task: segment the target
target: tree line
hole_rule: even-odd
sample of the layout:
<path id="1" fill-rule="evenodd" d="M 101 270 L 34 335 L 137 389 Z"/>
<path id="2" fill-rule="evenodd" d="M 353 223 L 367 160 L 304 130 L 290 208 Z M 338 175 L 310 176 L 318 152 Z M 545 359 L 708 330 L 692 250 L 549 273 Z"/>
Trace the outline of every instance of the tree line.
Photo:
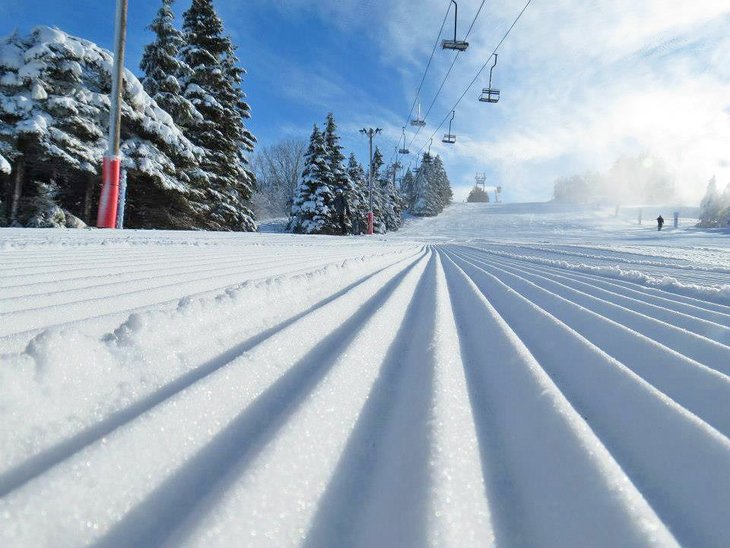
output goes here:
<path id="1" fill-rule="evenodd" d="M 360 164 L 352 152 L 346 160 L 333 116 L 330 112 L 322 130 L 315 123 L 302 162 L 302 174 L 292 186 L 292 177 L 281 176 L 281 170 L 271 169 L 272 165 L 295 165 L 292 161 L 272 161 L 272 150 L 265 151 L 255 164 L 264 166 L 260 181 L 260 187 L 271 180 L 271 195 L 275 196 L 281 211 L 289 215 L 288 230 L 295 233 L 316 234 L 363 234 L 367 228 L 367 215 L 371 205 L 370 179 L 372 179 L 372 210 L 374 214 L 374 233 L 382 233 L 398 230 L 402 224 L 404 211 L 416 216 L 431 216 L 439 214 L 453 197 L 449 180 L 440 157 L 424 154 L 420 167 L 412 171 L 407 170 L 401 180 L 397 179 L 400 166 L 394 162 L 386 166 L 380 149 L 375 146 L 371 165 L 367 168 Z M 289 142 L 278 150 L 285 158 L 293 150 Z M 290 199 L 283 200 L 282 191 L 291 191 Z"/>
<path id="2" fill-rule="evenodd" d="M 352 154 L 345 158 L 333 116 L 328 115 L 322 130 L 315 125 L 308 143 L 295 139 L 265 148 L 249 163 L 256 139 L 245 125 L 251 113 L 241 86 L 245 73 L 211 0 L 194 0 L 182 16 L 181 29 L 175 27 L 174 0 L 164 0 L 149 27 L 155 39 L 143 49 L 140 80 L 125 69 L 122 90 L 121 156 L 128 187 L 124 222 L 130 228 L 229 230 L 256 230 L 254 208 L 266 217 L 276 213 L 289 216 L 289 231 L 314 234 L 361 233 L 366 229 L 365 217 L 370 208 L 369 175 L 373 180 L 372 205 L 377 233 L 399 230 L 405 210 L 414 215 L 437 215 L 451 200 L 451 188 L 441 159 L 425 153 L 418 168 L 397 181 L 398 165 L 386 165 L 381 151 L 376 146 L 369 172 Z M 0 226 L 75 227 L 95 224 L 101 180 L 101 162 L 107 148 L 113 55 L 95 44 L 50 27 L 37 27 L 24 37 L 16 32 L 0 42 Z M 345 201 L 347 212 L 343 227 L 338 205 Z"/>

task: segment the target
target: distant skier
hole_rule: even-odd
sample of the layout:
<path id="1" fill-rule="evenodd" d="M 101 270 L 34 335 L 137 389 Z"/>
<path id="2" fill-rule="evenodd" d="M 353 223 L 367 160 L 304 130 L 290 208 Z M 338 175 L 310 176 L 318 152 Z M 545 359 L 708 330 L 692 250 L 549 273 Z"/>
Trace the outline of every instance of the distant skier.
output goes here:
<path id="1" fill-rule="evenodd" d="M 341 229 L 341 233 L 346 236 L 348 222 L 351 212 L 346 197 L 341 189 L 338 189 L 335 197 L 333 203 Z"/>
<path id="2" fill-rule="evenodd" d="M 656 219 L 657 221 L 658 227 L 658 231 L 661 231 L 663 227 L 664 221 L 663 217 L 661 215 Z"/>

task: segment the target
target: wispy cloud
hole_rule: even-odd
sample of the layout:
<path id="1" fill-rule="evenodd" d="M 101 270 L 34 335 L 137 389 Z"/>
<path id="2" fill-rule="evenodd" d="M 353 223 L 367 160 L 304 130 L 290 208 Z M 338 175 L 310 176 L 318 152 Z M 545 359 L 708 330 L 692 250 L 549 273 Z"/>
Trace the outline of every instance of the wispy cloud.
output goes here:
<path id="1" fill-rule="evenodd" d="M 730 179 L 727 163 L 730 128 L 727 111 L 730 106 L 728 55 L 730 48 L 730 11 L 726 2 L 683 3 L 662 1 L 634 2 L 584 2 L 566 0 L 547 3 L 534 2 L 501 51 L 496 74 L 504 99 L 497 106 L 483 106 L 475 100 L 481 80 L 460 105 L 456 117 L 458 138 L 456 147 L 437 146 L 452 168 L 456 166 L 459 181 L 479 169 L 491 169 L 513 196 L 549 198 L 553 177 L 590 168 L 603 169 L 619 155 L 648 152 L 664 158 L 685 185 L 687 197 L 695 199 L 712 173 Z M 484 60 L 522 2 L 509 2 L 486 9 L 475 30 L 472 48 L 460 57 L 438 108 L 435 122 L 440 121 Z"/>

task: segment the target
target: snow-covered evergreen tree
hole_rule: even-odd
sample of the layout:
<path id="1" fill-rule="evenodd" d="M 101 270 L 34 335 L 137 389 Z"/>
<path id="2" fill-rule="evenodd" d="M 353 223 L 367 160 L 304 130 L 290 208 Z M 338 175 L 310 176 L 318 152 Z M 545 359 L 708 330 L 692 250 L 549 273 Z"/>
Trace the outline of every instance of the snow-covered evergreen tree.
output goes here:
<path id="1" fill-rule="evenodd" d="M 193 73 L 192 69 L 178 57 L 185 42 L 182 33 L 174 27 L 174 14 L 172 8 L 174 0 L 162 0 L 162 5 L 148 29 L 155 33 L 155 41 L 145 46 L 140 66 L 145 75 L 141 82 L 145 90 L 157 103 L 164 110 L 172 116 L 176 124 L 185 125 L 198 121 L 202 121 L 202 116 L 191 102 L 183 96 L 181 81 L 185 81 L 191 77 Z"/>
<path id="2" fill-rule="evenodd" d="M 409 169 L 407 169 L 401 182 L 401 195 L 403 196 L 404 206 L 406 210 L 411 210 L 415 202 L 415 178 L 413 172 Z"/>
<path id="3" fill-rule="evenodd" d="M 334 197 L 334 178 L 330 166 L 329 152 L 326 146 L 324 135 L 315 124 L 310 139 L 309 147 L 305 156 L 304 169 L 296 191 L 292 206 L 288 230 L 295 233 L 316 234 L 334 234 L 339 232 L 339 225 L 332 204 Z"/>
<path id="4" fill-rule="evenodd" d="M 438 196 L 439 212 L 441 211 L 450 204 L 453 198 L 453 193 L 448 176 L 445 169 L 441 158 L 437 155 L 433 160 L 433 172 L 434 182 Z"/>
<path id="5" fill-rule="evenodd" d="M 721 226 L 730 227 L 730 182 L 725 187 L 720 199 L 721 203 L 721 209 L 719 217 Z"/>
<path id="6" fill-rule="evenodd" d="M 365 170 L 352 152 L 348 160 L 347 172 L 349 177 L 353 184 L 353 199 L 350 205 L 353 218 L 353 227 L 354 233 L 358 234 L 365 233 L 367 228 L 367 214 L 369 210 L 369 205 L 368 182 Z"/>
<path id="7" fill-rule="evenodd" d="M 385 176 L 381 178 L 380 185 L 380 190 L 383 201 L 383 206 L 384 220 L 387 231 L 396 231 L 400 228 L 402 221 L 403 202 L 400 194 L 394 182 L 395 174 L 398 168 L 393 163 L 386 172 Z"/>
<path id="8" fill-rule="evenodd" d="M 186 45 L 181 49 L 181 57 L 185 64 L 192 68 L 192 73 L 184 82 L 184 95 L 202 115 L 202 119 L 193 121 L 184 126 L 185 132 L 192 142 L 204 149 L 202 168 L 206 175 L 204 184 L 207 200 L 209 228 L 227 230 L 255 230 L 253 215 L 247 206 L 253 190 L 254 177 L 248 166 L 247 154 L 253 150 L 255 139 L 245 126 L 245 120 L 250 117 L 250 110 L 241 87 L 244 70 L 238 66 L 234 47 L 230 39 L 223 34 L 223 25 L 213 6 L 212 0 L 193 0 L 191 6 L 183 15 L 183 32 Z"/>
<path id="9" fill-rule="evenodd" d="M 407 172 L 402 183 L 402 191 L 405 196 L 404 200 L 410 213 L 417 216 L 436 216 L 451 202 L 453 195 L 448 177 L 440 157 L 433 157 L 428 153 L 424 153 L 420 166 L 417 170 L 415 176 Z"/>
<path id="10" fill-rule="evenodd" d="M 432 159 L 428 153 L 424 153 L 422 162 L 415 177 L 414 186 L 414 203 L 410 211 L 413 215 L 420 216 L 435 216 L 439 214 L 441 210 L 440 205 L 440 196 L 435 181 Z"/>
<path id="11" fill-rule="evenodd" d="M 37 27 L 27 39 L 15 35 L 0 42 L 0 57 L 3 61 L 3 74 L 0 80 L 0 139 L 4 153 L 14 164 L 14 176 L 4 178 L 11 198 L 9 222 L 28 222 L 33 213 L 32 203 L 43 190 L 37 185 L 53 181 L 59 188 L 52 196 L 62 208 L 90 222 L 99 185 L 101 160 L 107 146 L 112 59 L 111 53 L 87 41 L 72 37 L 56 29 Z M 121 128 L 123 166 L 128 172 L 129 226 L 168 228 L 188 228 L 193 215 L 186 201 L 194 192 L 183 169 L 198 162 L 200 151 L 185 138 L 169 116 L 144 91 L 138 80 L 127 70 L 124 79 Z"/>
<path id="12" fill-rule="evenodd" d="M 351 214 L 355 211 L 353 204 L 357 198 L 355 191 L 355 185 L 344 165 L 344 161 L 345 157 L 342 151 L 342 147 L 339 143 L 340 139 L 337 133 L 337 127 L 332 113 L 327 114 L 324 133 L 325 143 L 328 153 L 328 158 L 333 180 L 333 190 L 335 193 L 342 191 L 345 198 L 350 208 Z M 348 228 L 349 233 L 355 228 L 352 223 L 353 219 L 351 218 L 347 220 Z"/>
<path id="13" fill-rule="evenodd" d="M 488 203 L 490 202 L 488 193 L 480 187 L 475 186 L 470 192 L 467 198 L 467 202 L 472 203 Z"/>
<path id="14" fill-rule="evenodd" d="M 349 179 L 349 175 L 343 164 L 345 157 L 342 151 L 342 147 L 339 143 L 340 139 L 336 132 L 337 127 L 332 112 L 326 116 L 326 121 L 324 133 L 325 143 L 328 153 L 328 159 L 334 182 L 334 190 L 341 190 L 349 195 L 353 189 L 353 184 Z"/>
<path id="15" fill-rule="evenodd" d="M 383 155 L 378 146 L 376 146 L 373 152 L 372 165 L 372 199 L 374 219 L 373 227 L 375 233 L 383 234 L 387 232 L 386 224 L 384 219 L 385 209 L 384 197 L 382 191 L 382 180 L 383 174 L 381 173 L 384 163 Z"/>
<path id="16" fill-rule="evenodd" d="M 721 213 L 724 208 L 722 202 L 720 193 L 717 187 L 716 178 L 713 176 L 708 184 L 706 192 L 700 204 L 700 208 L 699 225 L 703 227 L 715 227 L 721 225 Z"/>

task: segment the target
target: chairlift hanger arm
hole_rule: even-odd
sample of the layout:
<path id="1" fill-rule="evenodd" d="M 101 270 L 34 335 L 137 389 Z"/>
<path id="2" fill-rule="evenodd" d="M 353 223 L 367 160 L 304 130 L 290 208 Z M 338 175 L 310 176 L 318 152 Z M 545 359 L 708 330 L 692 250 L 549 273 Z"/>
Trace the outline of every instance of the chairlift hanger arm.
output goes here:
<path id="1" fill-rule="evenodd" d="M 451 2 L 454 6 L 454 42 L 458 41 L 457 40 L 457 33 L 458 11 L 458 5 L 456 1 L 455 0 L 451 0 Z"/>
<path id="2" fill-rule="evenodd" d="M 453 40 L 443 40 L 442 45 L 442 49 L 448 49 L 460 51 L 464 51 L 468 48 L 469 44 L 464 40 L 458 40 L 457 37 L 458 9 L 458 5 L 455 0 L 451 0 L 451 2 L 454 6 L 454 35 Z"/>

